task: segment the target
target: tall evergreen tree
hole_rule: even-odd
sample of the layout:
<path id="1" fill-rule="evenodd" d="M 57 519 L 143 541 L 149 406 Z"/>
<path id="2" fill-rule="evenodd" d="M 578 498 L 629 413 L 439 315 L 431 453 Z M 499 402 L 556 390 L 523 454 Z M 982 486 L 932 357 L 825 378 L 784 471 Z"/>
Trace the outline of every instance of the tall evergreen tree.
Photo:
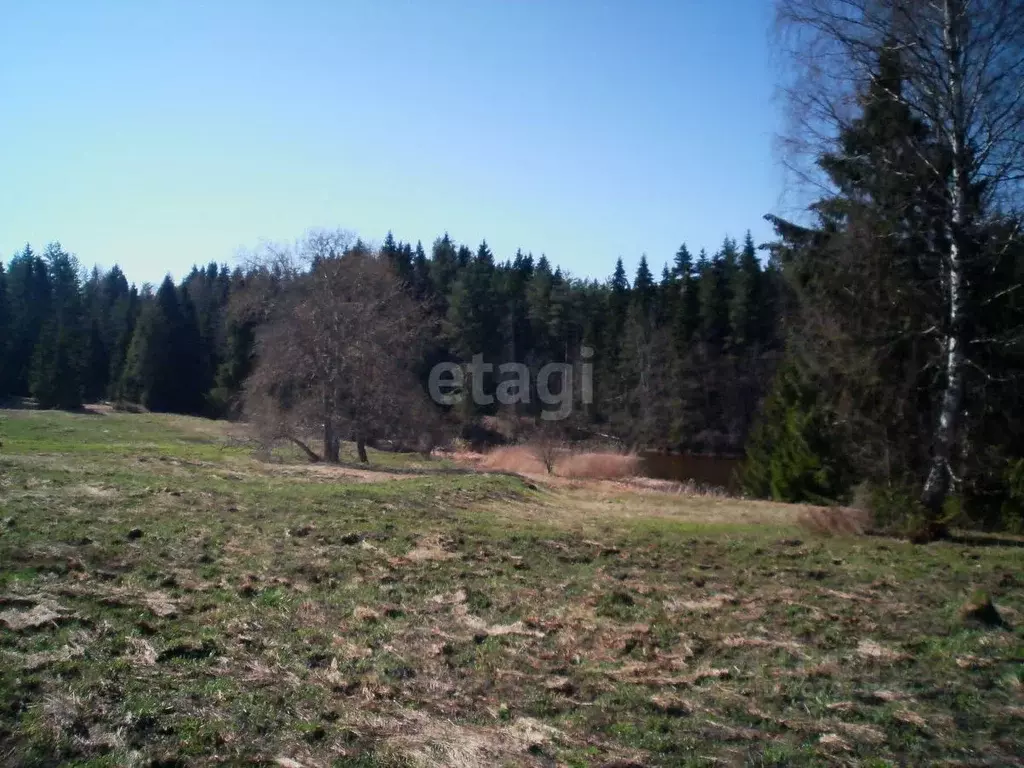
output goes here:
<path id="1" fill-rule="evenodd" d="M 386 236 L 381 249 L 381 254 L 389 263 L 400 281 L 407 286 L 413 284 L 413 266 L 411 250 L 407 248 L 401 243 L 396 242 L 390 230 Z"/>
<path id="2" fill-rule="evenodd" d="M 706 252 L 702 249 L 700 253 L 697 266 L 699 285 L 698 291 L 699 323 L 700 339 L 712 350 L 719 350 L 727 337 L 728 331 L 728 295 L 727 291 L 728 265 L 726 259 L 729 251 L 723 251 L 713 260 L 708 259 Z"/>
<path id="3" fill-rule="evenodd" d="M 134 286 L 121 293 L 120 279 L 124 279 L 123 275 L 115 276 L 112 281 L 118 285 L 110 292 L 117 296 L 110 307 L 106 335 L 106 339 L 110 345 L 110 364 L 106 397 L 117 398 L 123 374 L 128 351 L 141 308 L 138 290 Z M 123 284 L 127 287 L 127 281 Z"/>
<path id="4" fill-rule="evenodd" d="M 693 259 L 686 245 L 682 244 L 674 257 L 673 273 L 678 281 L 679 298 L 677 302 L 673 320 L 673 334 L 677 354 L 681 357 L 685 354 L 700 323 L 700 305 L 698 279 L 694 272 Z"/>
<path id="5" fill-rule="evenodd" d="M 653 307 L 655 295 L 655 286 L 653 276 L 649 267 L 646 255 L 641 255 L 633 285 L 633 301 L 639 308 L 642 317 L 648 317 Z"/>
<path id="6" fill-rule="evenodd" d="M 6 274 L 2 261 L 0 261 L 0 361 L 4 361 L 0 365 L 0 398 L 6 397 L 10 392 L 11 385 L 8 364 L 10 352 L 11 335 L 9 305 Z"/>
<path id="7" fill-rule="evenodd" d="M 147 302 L 135 329 L 127 357 L 120 394 L 124 399 L 142 404 L 153 411 L 192 412 L 197 410 L 195 379 L 189 379 L 189 373 L 193 376 L 197 367 L 194 356 L 198 335 L 194 320 L 194 310 L 182 310 L 182 303 L 174 283 L 168 275 L 163 281 L 154 298 Z"/>
<path id="8" fill-rule="evenodd" d="M 459 266 L 457 250 L 447 231 L 443 236 L 434 241 L 430 266 L 430 273 L 431 285 L 437 311 L 442 317 L 447 311 L 447 298 L 458 274 Z"/>
<path id="9" fill-rule="evenodd" d="M 24 396 L 30 395 L 30 377 L 34 352 L 45 322 L 50 313 L 50 296 L 49 275 L 45 262 L 26 244 L 25 248 L 10 261 L 7 275 L 10 339 L 5 367 L 8 371 L 9 388 L 14 395 Z"/>
<path id="10" fill-rule="evenodd" d="M 730 337 L 733 346 L 741 348 L 760 339 L 765 331 L 760 326 L 758 308 L 761 301 L 761 270 L 752 236 L 748 229 L 732 281 L 729 307 Z"/>
<path id="11" fill-rule="evenodd" d="M 51 243 L 44 254 L 50 288 L 49 313 L 44 322 L 33 353 L 30 387 L 31 393 L 42 408 L 76 408 L 82 406 L 89 356 L 89 332 L 81 294 L 78 271 L 78 262 L 57 243 Z"/>
<path id="12" fill-rule="evenodd" d="M 448 300 L 448 308 L 446 318 L 446 333 L 452 351 L 467 361 L 475 354 L 481 354 L 492 361 L 497 354 L 499 343 L 499 332 L 493 281 L 493 261 L 486 243 L 482 243 L 476 258 L 462 268 L 452 287 Z"/>
<path id="13" fill-rule="evenodd" d="M 432 290 L 430 263 L 423 248 L 422 243 L 418 241 L 412 256 L 412 270 L 414 290 L 413 292 L 414 298 L 420 301 L 427 300 L 431 294 Z"/>
<path id="14" fill-rule="evenodd" d="M 927 179 L 932 166 L 944 162 L 922 122 L 915 120 L 900 97 L 902 83 L 898 52 L 886 48 L 878 63 L 878 71 L 860 100 L 862 114 L 840 133 L 836 150 L 819 158 L 836 191 L 812 206 L 819 220 L 812 229 L 773 219 L 782 241 L 775 249 L 795 299 L 786 351 L 816 394 L 816 407 L 831 410 L 844 431 L 829 442 L 854 468 L 858 477 L 883 485 L 920 482 L 927 469 L 929 437 L 935 398 L 933 370 L 943 352 L 933 331 L 942 325 L 941 279 L 938 265 L 928 260 L 932 239 L 941 238 L 945 199 L 933 192 Z M 798 415 L 803 400 L 779 405 L 776 414 L 804 424 L 811 414 Z M 792 388 L 780 390 L 779 397 L 797 394 Z M 816 450 L 827 450 L 829 443 L 821 442 Z M 781 479 L 776 487 L 788 487 Z"/>
<path id="15" fill-rule="evenodd" d="M 625 321 L 630 300 L 630 287 L 621 256 L 616 261 L 615 268 L 610 282 L 609 305 L 610 318 L 613 326 L 621 328 Z"/>

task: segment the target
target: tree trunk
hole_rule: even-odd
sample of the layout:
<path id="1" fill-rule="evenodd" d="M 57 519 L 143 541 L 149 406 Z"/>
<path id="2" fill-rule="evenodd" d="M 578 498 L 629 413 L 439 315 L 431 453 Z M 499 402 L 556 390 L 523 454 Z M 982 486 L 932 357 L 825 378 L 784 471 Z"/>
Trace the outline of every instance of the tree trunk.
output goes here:
<path id="1" fill-rule="evenodd" d="M 320 457 L 314 452 L 301 440 L 293 436 L 288 439 L 299 447 L 305 454 L 308 459 L 311 463 L 316 463 L 320 461 Z"/>
<path id="2" fill-rule="evenodd" d="M 340 441 L 335 434 L 332 422 L 329 419 L 324 422 L 324 446 L 323 451 L 324 457 L 324 461 L 330 463 L 339 463 L 340 447 Z"/>
<path id="3" fill-rule="evenodd" d="M 947 65 L 950 106 L 949 137 L 952 163 L 950 187 L 950 222 L 947 231 L 949 250 L 946 267 L 948 326 L 945 342 L 945 382 L 937 424 L 934 434 L 930 468 L 923 488 L 921 500 L 928 513 L 933 538 L 943 533 L 943 527 L 938 522 L 953 479 L 951 463 L 961 415 L 965 372 L 964 345 L 964 269 L 967 222 L 967 181 L 970 168 L 969 150 L 967 146 L 963 86 L 962 41 L 962 10 L 959 0 L 944 0 L 944 51 Z"/>
<path id="4" fill-rule="evenodd" d="M 368 463 L 368 456 L 366 450 L 366 442 L 364 438 L 358 437 L 356 441 L 356 445 L 359 461 L 363 463 Z"/>

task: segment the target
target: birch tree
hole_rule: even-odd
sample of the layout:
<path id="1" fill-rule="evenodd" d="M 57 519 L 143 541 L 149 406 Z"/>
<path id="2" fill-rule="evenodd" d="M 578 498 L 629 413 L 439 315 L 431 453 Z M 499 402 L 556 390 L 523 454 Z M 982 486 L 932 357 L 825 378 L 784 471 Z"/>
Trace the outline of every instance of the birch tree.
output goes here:
<path id="1" fill-rule="evenodd" d="M 926 254 L 938 267 L 944 310 L 932 333 L 942 352 L 940 394 L 934 418 L 929 466 L 921 488 L 921 502 L 935 520 L 956 478 L 954 463 L 964 415 L 964 393 L 972 362 L 969 351 L 972 347 L 968 275 L 979 267 L 973 262 L 986 256 L 977 247 L 980 229 L 991 216 L 1020 209 L 1024 166 L 1024 0 L 777 0 L 780 40 L 789 66 L 784 91 L 789 107 L 790 124 L 784 140 L 787 162 L 802 182 L 823 183 L 808 160 L 824 154 L 856 114 L 856 97 L 870 81 L 881 52 L 887 48 L 897 52 L 902 64 L 904 88 L 895 96 L 928 126 L 942 150 L 938 155 L 920 154 L 929 169 L 932 187 L 942 193 L 947 204 L 942 234 L 926 240 Z"/>

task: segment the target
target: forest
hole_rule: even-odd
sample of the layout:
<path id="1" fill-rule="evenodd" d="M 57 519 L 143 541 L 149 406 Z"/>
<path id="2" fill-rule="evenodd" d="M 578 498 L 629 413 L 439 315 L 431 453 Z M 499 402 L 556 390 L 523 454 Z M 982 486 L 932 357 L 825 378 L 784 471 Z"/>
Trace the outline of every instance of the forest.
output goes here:
<path id="1" fill-rule="evenodd" d="M 584 345 L 593 350 L 595 402 L 574 414 L 573 425 L 611 435 L 629 446 L 731 454 L 742 452 L 747 433 L 779 355 L 780 273 L 772 260 L 762 260 L 749 233 L 741 246 L 728 237 L 714 256 L 702 251 L 694 257 L 684 244 L 657 279 L 644 256 L 631 280 L 619 258 L 612 276 L 604 281 L 577 279 L 552 266 L 548 259 L 518 252 L 511 260 L 497 261 L 485 241 L 473 250 L 445 235 L 435 240 L 428 256 L 421 244 L 398 243 L 389 234 L 373 252 L 389 265 L 408 301 L 403 314 L 419 313 L 423 332 L 414 359 L 402 361 L 418 374 L 420 389 L 432 363 L 442 360 L 468 363 L 475 353 L 494 363 L 521 362 L 533 371 L 552 361 L 574 363 Z M 29 246 L 10 260 L 3 274 L 4 394 L 35 397 L 41 405 L 70 408 L 98 399 L 139 403 L 152 410 L 222 417 L 241 413 L 245 382 L 254 369 L 258 331 L 265 322 L 266 293 L 291 282 L 294 266 L 282 263 L 280 248 L 233 269 L 221 264 L 195 268 L 177 285 L 168 276 L 158 288 L 133 286 L 118 267 L 83 275 L 75 258 L 54 242 L 39 255 Z M 331 248 L 349 257 L 370 247 L 342 232 L 310 232 L 289 255 L 311 258 L 316 249 Z M 456 424 L 469 427 L 498 406 L 479 408 L 469 401 L 450 415 Z M 522 414 L 535 416 L 538 405 Z"/>

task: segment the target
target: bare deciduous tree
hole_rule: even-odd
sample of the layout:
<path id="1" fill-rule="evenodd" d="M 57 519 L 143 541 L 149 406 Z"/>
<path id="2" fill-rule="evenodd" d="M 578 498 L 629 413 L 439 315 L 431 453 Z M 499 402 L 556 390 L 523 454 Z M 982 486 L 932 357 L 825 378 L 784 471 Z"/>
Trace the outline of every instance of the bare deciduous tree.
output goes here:
<path id="1" fill-rule="evenodd" d="M 360 460 L 367 461 L 367 440 L 418 436 L 434 412 L 410 367 L 424 322 L 420 308 L 409 298 L 383 258 L 343 232 L 314 232 L 299 246 L 298 259 L 275 250 L 268 272 L 278 278 L 269 278 L 252 300 L 267 315 L 258 338 L 256 368 L 246 384 L 246 412 L 267 439 L 287 439 L 299 445 L 309 457 L 337 463 L 342 438 L 355 440 Z M 322 458 L 305 443 L 306 435 L 322 435 Z"/>
<path id="2" fill-rule="evenodd" d="M 544 467 L 548 474 L 553 474 L 556 463 L 565 450 L 565 443 L 564 436 L 559 426 L 551 423 L 541 423 L 535 430 L 528 443 L 530 451 Z"/>
<path id="3" fill-rule="evenodd" d="M 934 187 L 945 195 L 947 210 L 944 236 L 931 239 L 929 256 L 938 266 L 944 307 L 935 337 L 941 349 L 942 386 L 932 439 L 930 464 L 921 494 L 923 505 L 937 515 L 955 479 L 951 465 L 963 416 L 963 399 L 969 360 L 968 274 L 977 256 L 976 234 L 984 218 L 1001 210 L 1020 209 L 1024 174 L 1024 2 L 1020 0 L 776 0 L 780 37 L 791 67 L 785 91 L 792 123 L 785 139 L 789 164 L 804 180 L 821 180 L 808 161 L 831 149 L 839 133 L 856 116 L 856 98 L 872 77 L 881 52 L 887 47 L 899 53 L 905 84 L 897 98 L 930 127 L 943 151 L 941 163 L 932 155 L 920 155 L 931 171 Z"/>

